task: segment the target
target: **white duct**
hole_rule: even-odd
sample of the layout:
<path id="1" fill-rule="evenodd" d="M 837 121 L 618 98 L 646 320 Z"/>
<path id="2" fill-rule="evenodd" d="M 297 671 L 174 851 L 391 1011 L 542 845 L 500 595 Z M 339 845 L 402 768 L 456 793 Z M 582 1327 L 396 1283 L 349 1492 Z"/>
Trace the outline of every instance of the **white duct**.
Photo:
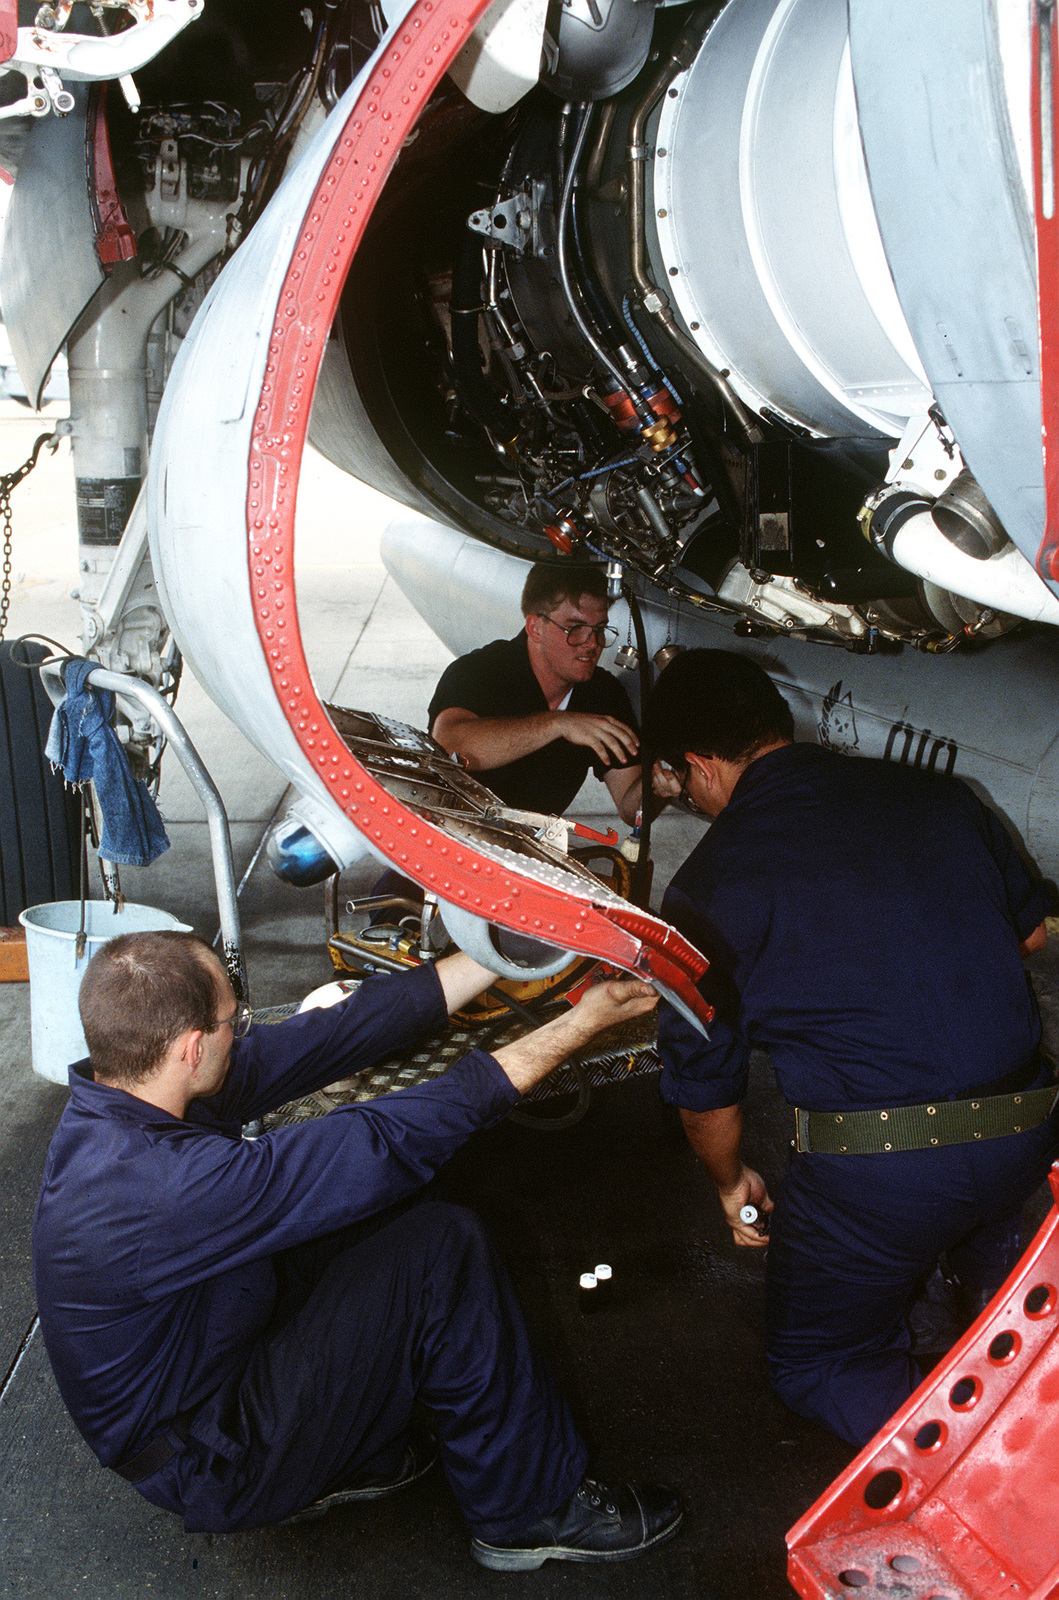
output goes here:
<path id="1" fill-rule="evenodd" d="M 938 528 L 928 510 L 910 516 L 892 539 L 892 556 L 894 561 L 932 584 L 990 608 L 1036 622 L 1059 625 L 1059 601 L 1046 586 L 1022 553 L 1012 543 L 984 560 L 962 553 Z"/>

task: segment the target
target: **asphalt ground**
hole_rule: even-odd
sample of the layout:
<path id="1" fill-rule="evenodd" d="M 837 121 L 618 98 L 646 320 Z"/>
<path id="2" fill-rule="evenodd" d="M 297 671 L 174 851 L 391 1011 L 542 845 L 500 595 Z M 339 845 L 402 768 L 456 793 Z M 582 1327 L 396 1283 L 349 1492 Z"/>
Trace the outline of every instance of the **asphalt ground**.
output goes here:
<path id="1" fill-rule="evenodd" d="M 465 1529 L 440 1472 L 390 1501 L 339 1510 L 318 1523 L 225 1536 L 190 1535 L 96 1463 L 59 1401 L 36 1324 L 29 1258 L 30 1219 L 45 1152 L 67 1092 L 31 1070 L 28 985 L 0 984 L 0 1594 L 45 1600 L 140 1600 L 145 1595 L 232 1600 L 317 1600 L 321 1594 L 368 1600 L 465 1600 L 504 1595 L 517 1600 L 779 1600 L 788 1595 L 783 1534 L 848 1461 L 850 1448 L 792 1414 L 768 1392 L 762 1347 L 763 1263 L 732 1246 L 710 1186 L 649 1076 L 598 1090 L 583 1121 L 560 1133 L 505 1125 L 476 1137 L 436 1180 L 437 1195 L 470 1205 L 485 1218 L 589 1444 L 597 1476 L 665 1481 L 682 1494 L 687 1516 L 681 1535 L 650 1558 L 609 1567 L 547 1563 L 537 1574 L 492 1575 L 471 1564 Z M 311 663 L 325 696 L 421 724 L 431 689 L 448 656 L 391 584 L 377 559 L 380 506 L 372 497 L 351 498 L 348 481 L 315 461 L 303 480 L 298 537 L 299 609 Z M 255 1005 L 289 1003 L 329 977 L 321 892 L 282 886 L 256 853 L 270 820 L 284 805 L 283 781 L 188 679 L 176 707 L 220 789 L 231 820 L 247 961 Z M 31 628 L 76 647 L 76 542 L 68 445 L 16 490 L 10 638 Z M 122 873 L 127 897 L 171 910 L 210 940 L 218 923 L 207 835 L 196 798 L 172 766 L 163 782 L 162 808 L 173 847 L 151 869 Z M 774 1183 L 782 1172 L 791 1121 L 764 1059 L 756 1060 L 747 1111 L 748 1157 Z M 13 405 L 0 405 L 0 473 L 24 460 L 41 421 Z M 672 818 L 657 828 L 656 896 L 695 837 L 694 824 Z M 602 1259 L 615 1269 L 611 1304 L 590 1318 L 578 1311 L 577 1275 Z M 1031 963 L 1053 1037 L 1059 1036 L 1059 961 L 1048 950 Z M 589 786 L 578 810 L 607 823 L 605 792 Z"/>

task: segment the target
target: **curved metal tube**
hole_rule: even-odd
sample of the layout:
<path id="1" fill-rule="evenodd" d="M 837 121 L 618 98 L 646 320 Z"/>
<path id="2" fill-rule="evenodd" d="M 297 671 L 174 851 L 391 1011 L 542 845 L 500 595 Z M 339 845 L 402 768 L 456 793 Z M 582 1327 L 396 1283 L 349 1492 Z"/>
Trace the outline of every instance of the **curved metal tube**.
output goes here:
<path id="1" fill-rule="evenodd" d="M 109 691 L 144 707 L 162 730 L 202 803 L 208 822 L 217 897 L 219 922 L 226 966 L 239 999 L 249 1001 L 249 991 L 242 945 L 235 877 L 227 815 L 218 790 L 181 723 L 169 703 L 153 688 L 141 680 L 96 667 L 86 680 L 93 687 Z M 53 661 L 42 665 L 41 676 L 51 699 L 58 705 L 65 696 L 65 688 L 60 675 L 60 664 Z"/>
<path id="2" fill-rule="evenodd" d="M 656 420 L 649 407 L 645 405 L 631 384 L 628 375 L 623 373 L 590 327 L 581 310 L 570 274 L 567 258 L 567 231 L 569 210 L 572 204 L 573 189 L 591 117 L 591 106 L 585 106 L 563 185 L 558 212 L 557 253 L 560 278 L 565 298 L 581 334 L 621 390 L 629 394 L 641 422 L 649 425 Z"/>
<path id="3" fill-rule="evenodd" d="M 490 924 L 485 919 L 439 899 L 441 914 L 447 930 L 453 940 L 463 951 L 499 977 L 521 981 L 537 981 L 558 974 L 571 960 L 574 952 L 558 949 L 550 960 L 537 967 L 508 960 L 498 950 L 490 934 Z"/>

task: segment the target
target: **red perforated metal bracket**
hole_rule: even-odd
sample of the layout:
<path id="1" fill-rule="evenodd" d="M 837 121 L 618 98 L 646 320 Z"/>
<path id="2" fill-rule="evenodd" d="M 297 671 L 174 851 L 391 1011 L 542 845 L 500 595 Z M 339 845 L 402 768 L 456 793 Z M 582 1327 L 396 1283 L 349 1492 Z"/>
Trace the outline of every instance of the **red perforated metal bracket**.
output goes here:
<path id="1" fill-rule="evenodd" d="M 327 716 L 312 684 L 298 625 L 293 573 L 294 514 L 298 479 L 316 378 L 346 273 L 402 145 L 431 94 L 489 0 L 419 0 L 376 61 L 326 165 L 294 247 L 279 300 L 251 440 L 248 478 L 247 525 L 250 586 L 257 630 L 276 694 L 297 742 L 337 804 L 387 860 L 447 901 L 509 929 L 660 979 L 705 1023 L 713 1015 L 694 987 L 708 965 L 699 953 L 669 927 L 646 914 L 629 918 L 518 874 L 443 833 L 389 795 L 352 756 Z"/>
<path id="2" fill-rule="evenodd" d="M 1059 1492 L 1059 1213 L 1054 1207 L 1023 1258 L 988 1307 L 942 1363 L 787 1535 L 790 1582 L 804 1600 L 831 1600 L 855 1592 L 869 1600 L 900 1594 L 912 1600 L 1054 1600 L 1059 1590 L 1059 1521 L 1054 1514 Z M 1052 1195 L 1059 1199 L 1059 1170 L 1052 1168 Z"/>
<path id="3" fill-rule="evenodd" d="M 18 18 L 17 13 L 17 0 L 0 0 L 0 61 L 9 60 L 15 52 L 17 44 Z"/>
<path id="4" fill-rule="evenodd" d="M 136 236 L 128 220 L 118 194 L 106 118 L 107 84 L 95 85 L 90 95 L 86 135 L 90 181 L 89 189 L 98 258 L 104 270 L 137 255 Z"/>
<path id="5" fill-rule="evenodd" d="M 1059 151 L 1056 146 L 1059 127 L 1059 42 L 1054 0 L 1038 0 L 1034 8 L 1031 122 L 1033 131 L 1042 430 L 1046 514 L 1044 534 L 1036 559 L 1037 570 L 1044 579 L 1059 580 L 1059 213 Z"/>

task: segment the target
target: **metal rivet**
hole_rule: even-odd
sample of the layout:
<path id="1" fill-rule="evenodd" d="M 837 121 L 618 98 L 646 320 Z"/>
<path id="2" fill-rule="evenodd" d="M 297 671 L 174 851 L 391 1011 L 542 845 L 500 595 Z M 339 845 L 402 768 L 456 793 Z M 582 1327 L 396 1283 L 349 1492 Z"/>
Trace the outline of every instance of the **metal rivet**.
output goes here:
<path id="1" fill-rule="evenodd" d="M 971 1108 L 976 1110 L 980 1108 L 980 1101 L 971 1101 Z"/>
<path id="2" fill-rule="evenodd" d="M 981 1132 L 975 1131 L 973 1135 L 974 1139 L 979 1139 L 982 1137 Z"/>
<path id="3" fill-rule="evenodd" d="M 884 1121 L 888 1120 L 889 1116 L 889 1111 L 882 1111 L 880 1114 L 880 1120 Z"/>
<path id="4" fill-rule="evenodd" d="M 888 1142 L 884 1144 L 884 1150 L 888 1151 L 892 1150 L 892 1144 Z"/>
<path id="5" fill-rule="evenodd" d="M 936 1108 L 930 1104 L 927 1108 L 927 1114 L 932 1115 L 936 1114 Z"/>
<path id="6" fill-rule="evenodd" d="M 836 1123 L 842 1123 L 844 1119 L 841 1114 L 836 1114 L 835 1119 Z"/>

